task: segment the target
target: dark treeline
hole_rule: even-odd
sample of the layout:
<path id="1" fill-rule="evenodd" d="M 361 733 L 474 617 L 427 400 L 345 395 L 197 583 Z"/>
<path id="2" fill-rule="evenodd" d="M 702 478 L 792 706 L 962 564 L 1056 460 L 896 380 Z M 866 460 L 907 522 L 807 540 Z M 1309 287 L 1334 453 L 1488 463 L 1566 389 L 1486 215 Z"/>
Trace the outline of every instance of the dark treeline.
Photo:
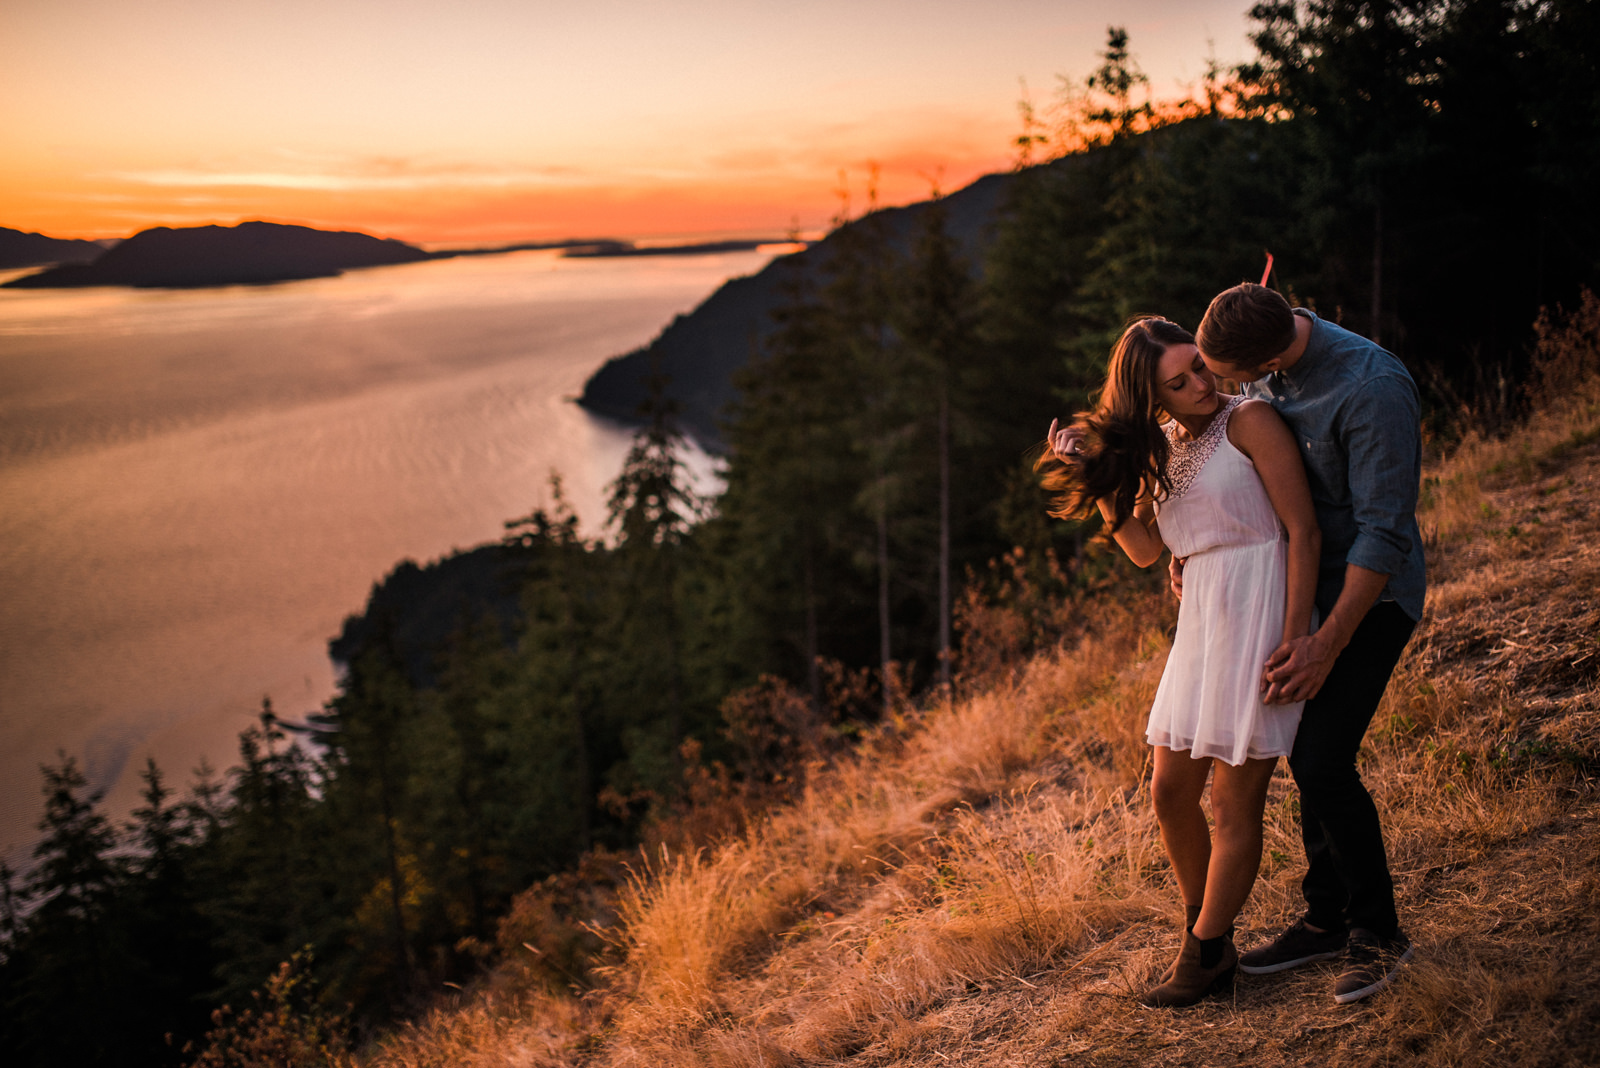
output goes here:
<path id="1" fill-rule="evenodd" d="M 219 1006 L 243 1007 L 281 963 L 301 953 L 327 1012 L 370 1026 L 413 1010 L 502 950 L 499 923 L 516 894 L 597 850 L 630 848 L 681 803 L 688 783 L 744 784 L 743 798 L 780 795 L 812 759 L 913 694 L 960 683 L 961 611 L 1003 556 L 1064 596 L 1097 582 L 1106 559 L 1083 551 L 1085 531 L 1047 521 L 1029 467 L 1049 420 L 1087 405 L 1110 340 L 1130 314 L 1158 311 L 1192 328 L 1216 290 L 1260 275 L 1270 248 L 1277 287 L 1397 351 L 1423 384 L 1435 433 L 1494 428 L 1517 410 L 1536 313 L 1596 283 L 1600 184 L 1600 11 L 1588 0 L 1379 2 L 1257 5 L 1256 62 L 1209 78 L 1186 102 L 1151 102 L 1122 31 L 1112 30 L 1100 67 L 1057 109 L 1027 110 L 1005 207 L 979 263 L 964 258 L 933 201 L 912 240 L 889 240 L 873 213 L 837 228 L 823 269 L 793 272 L 771 341 L 743 372 L 726 426 L 726 490 L 712 503 L 694 498 L 680 461 L 667 384 L 659 384 L 610 501 L 608 537 L 588 540 L 562 499 L 509 525 L 504 544 L 431 569 L 400 568 L 335 646 L 346 670 L 337 698 L 293 733 L 266 708 L 226 776 L 204 775 L 181 802 L 150 766 L 143 806 L 119 829 L 99 813 L 73 760 L 45 770 L 44 837 L 26 876 L 5 872 L 0 1040 L 12 1065 L 187 1063 Z"/>

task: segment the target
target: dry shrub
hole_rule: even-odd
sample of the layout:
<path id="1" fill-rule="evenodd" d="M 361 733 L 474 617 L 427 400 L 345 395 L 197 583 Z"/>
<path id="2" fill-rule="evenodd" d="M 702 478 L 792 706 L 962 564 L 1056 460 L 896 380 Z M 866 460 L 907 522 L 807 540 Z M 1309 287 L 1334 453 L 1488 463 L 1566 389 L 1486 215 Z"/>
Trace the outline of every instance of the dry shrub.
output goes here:
<path id="1" fill-rule="evenodd" d="M 1003 678 L 1037 652 L 1056 646 L 1080 629 L 1081 618 L 1076 600 L 1060 595 L 1067 586 L 1066 574 L 1054 552 L 1048 552 L 1039 560 L 1030 560 L 1025 550 L 1018 546 L 988 565 L 984 582 L 971 571 L 954 607 L 953 622 L 960 650 L 954 671 L 958 690 L 967 693 Z"/>
<path id="2" fill-rule="evenodd" d="M 785 680 L 764 675 L 756 683 L 725 698 L 720 709 L 732 767 L 705 758 L 699 741 L 688 738 L 679 749 L 684 776 L 680 795 L 670 803 L 656 805 L 640 835 L 643 851 L 653 854 L 662 848 L 681 853 L 722 843 L 742 834 L 774 806 L 793 801 L 813 774 L 834 760 L 847 746 L 853 716 L 871 715 L 883 695 L 880 674 L 869 670 L 851 672 L 840 663 L 825 660 L 818 663 L 827 699 L 817 703 Z M 890 692 L 899 692 L 905 685 L 894 665 L 890 665 Z"/>
<path id="3" fill-rule="evenodd" d="M 1050 745 L 1081 770 L 1103 772 L 1124 789 L 1131 790 L 1147 779 L 1150 754 L 1143 732 L 1170 646 L 1170 629 L 1175 620 L 1175 608 L 1165 595 L 1148 594 L 1118 601 L 1109 600 L 1097 606 L 1097 626 L 1066 655 L 1036 660 L 1028 674 L 1028 684 L 1050 703 L 1048 734 Z"/>
<path id="4" fill-rule="evenodd" d="M 736 770 L 742 779 L 753 782 L 781 782 L 792 779 L 810 765 L 819 763 L 834 754 L 836 735 L 829 732 L 840 711 L 836 701 L 829 710 L 817 707 L 809 698 L 780 677 L 766 675 L 755 684 L 726 698 L 720 706 L 725 735 L 736 755 Z"/>
<path id="5" fill-rule="evenodd" d="M 1140 569 L 1131 564 L 1109 538 L 1099 537 L 1085 546 L 1069 572 L 1052 550 L 1031 556 L 1020 546 L 989 562 L 986 575 L 978 576 L 971 571 L 954 607 L 954 627 L 959 637 L 959 653 L 955 665 L 956 693 L 966 696 L 1007 681 L 1026 668 L 1033 658 L 1074 646 L 1085 635 L 1104 630 L 1103 612 L 1125 607 L 1166 589 L 1166 572 L 1163 568 Z"/>
<path id="6" fill-rule="evenodd" d="M 1585 286 L 1580 293 L 1579 306 L 1569 314 L 1559 304 L 1554 317 L 1543 307 L 1534 325 L 1536 341 L 1533 359 L 1525 389 L 1526 394 L 1536 409 L 1547 410 L 1564 407 L 1576 398 L 1593 397 L 1596 385 L 1600 380 L 1600 298 Z"/>
<path id="7" fill-rule="evenodd" d="M 594 986 L 594 968 L 603 962 L 608 943 L 597 932 L 616 923 L 616 897 L 627 876 L 621 855 L 597 849 L 584 855 L 573 869 L 546 878 L 515 897 L 497 929 L 496 947 L 501 964 L 495 973 L 493 988 L 504 994 L 524 988 L 551 992 L 569 990 L 580 993 Z"/>
<path id="8" fill-rule="evenodd" d="M 329 1009 L 320 999 L 311 976 L 311 957 L 308 950 L 297 952 L 270 977 L 263 989 L 252 992 L 252 1005 L 236 1013 L 229 1005 L 212 1012 L 213 1025 L 193 1063 L 194 1068 L 278 1068 L 285 1065 L 309 1068 L 347 1068 L 355 1063 L 345 1040 L 349 1025 L 344 1013 Z"/>
<path id="9" fill-rule="evenodd" d="M 678 749 L 683 774 L 679 794 L 670 801 L 656 798 L 638 833 L 641 850 L 647 855 L 661 852 L 685 853 L 734 839 L 771 807 L 790 799 L 805 775 L 804 767 L 795 769 L 792 775 L 769 778 L 745 778 L 718 761 L 705 762 L 701 742 L 687 738 Z"/>
<path id="10" fill-rule="evenodd" d="M 361 1061 L 368 1068 L 547 1068 L 568 1065 L 589 1043 L 598 1023 L 596 1002 L 527 989 L 508 993 L 482 992 L 453 999 L 377 1042 Z"/>

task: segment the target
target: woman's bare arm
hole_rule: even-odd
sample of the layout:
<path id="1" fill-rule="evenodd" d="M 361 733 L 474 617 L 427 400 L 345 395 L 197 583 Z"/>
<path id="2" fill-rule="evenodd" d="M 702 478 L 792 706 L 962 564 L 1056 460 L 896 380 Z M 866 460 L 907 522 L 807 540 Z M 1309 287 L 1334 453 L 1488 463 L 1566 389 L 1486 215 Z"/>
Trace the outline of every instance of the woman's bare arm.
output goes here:
<path id="1" fill-rule="evenodd" d="M 1159 560 L 1166 548 L 1158 529 L 1154 505 L 1150 498 L 1143 496 L 1136 505 L 1133 514 L 1111 535 L 1134 564 L 1142 568 L 1150 566 Z M 1101 514 L 1109 529 L 1113 521 L 1114 513 L 1111 500 L 1107 497 L 1097 502 Z"/>
<path id="2" fill-rule="evenodd" d="M 1253 400 L 1242 403 L 1229 420 L 1228 433 L 1230 441 L 1252 461 L 1275 511 L 1288 533 L 1287 600 L 1282 641 L 1287 642 L 1310 634 L 1322 538 L 1317 525 L 1303 463 L 1295 441 L 1286 424 L 1266 402 Z"/>

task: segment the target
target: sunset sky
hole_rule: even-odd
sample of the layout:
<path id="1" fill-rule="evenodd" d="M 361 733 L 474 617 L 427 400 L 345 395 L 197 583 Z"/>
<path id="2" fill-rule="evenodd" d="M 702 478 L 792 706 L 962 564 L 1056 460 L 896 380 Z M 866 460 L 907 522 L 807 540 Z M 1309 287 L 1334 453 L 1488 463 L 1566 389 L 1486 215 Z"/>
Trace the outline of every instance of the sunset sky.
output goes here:
<path id="1" fill-rule="evenodd" d="M 1060 74 L 1079 81 L 1096 66 L 1108 24 L 1124 25 L 1157 97 L 1177 97 L 1199 80 L 1209 55 L 1227 64 L 1248 57 L 1246 0 L 572 0 L 3 0 L 0 4 L 0 225 L 65 237 L 121 237 L 150 226 L 267 219 L 373 232 L 421 242 L 471 243 L 601 235 L 638 237 L 821 228 L 838 209 L 841 170 L 857 213 L 864 205 L 869 163 L 879 164 L 881 203 L 923 199 L 935 180 L 947 191 L 1011 163 L 1023 82 L 1040 107 L 1050 102 Z"/>

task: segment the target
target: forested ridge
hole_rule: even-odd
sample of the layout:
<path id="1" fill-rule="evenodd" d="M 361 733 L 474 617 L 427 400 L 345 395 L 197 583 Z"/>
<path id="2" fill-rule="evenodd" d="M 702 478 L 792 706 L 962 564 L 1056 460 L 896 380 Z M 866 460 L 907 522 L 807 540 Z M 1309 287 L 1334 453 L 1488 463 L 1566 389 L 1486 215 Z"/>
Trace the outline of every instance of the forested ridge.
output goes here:
<path id="1" fill-rule="evenodd" d="M 1273 286 L 1397 352 L 1423 387 L 1432 441 L 1499 431 L 1524 414 L 1541 307 L 1571 306 L 1600 279 L 1600 11 L 1592 1 L 1426 0 L 1381 3 L 1323 2 L 1254 7 L 1256 62 L 1210 76 L 1187 101 L 1150 100 L 1125 33 L 1110 32 L 1100 68 L 1051 107 L 1025 108 L 1016 171 L 979 264 L 949 234 L 938 199 L 925 206 L 910 240 L 890 240 L 878 214 L 839 220 L 824 269 L 792 272 L 764 350 L 743 369 L 724 427 L 726 489 L 714 500 L 696 499 L 684 474 L 669 382 L 657 383 L 611 497 L 604 539 L 586 537 L 555 486 L 551 506 L 509 521 L 503 544 L 437 567 L 473 573 L 426 607 L 399 592 L 418 570 L 404 564 L 335 645 L 346 670 L 337 697 L 306 723 L 287 724 L 266 707 L 226 773 L 204 772 L 181 798 L 159 768 L 147 768 L 145 801 L 125 827 L 106 819 L 71 756 L 44 771 L 44 835 L 28 873 L 3 872 L 0 1040 L 12 1065 L 234 1063 L 204 1033 L 238 1014 L 272 975 L 333 1047 L 377 1033 L 522 944 L 528 916 L 506 918 L 514 898 L 540 879 L 585 909 L 585 886 L 616 878 L 612 856 L 646 841 L 722 834 L 802 789 L 806 768 L 890 723 L 915 699 L 972 684 L 1001 636 L 978 631 L 1008 606 L 1007 656 L 1058 645 L 1107 588 L 1141 582 L 1088 543 L 1096 531 L 1047 520 L 1030 465 L 1050 419 L 1086 407 L 1109 345 L 1128 315 L 1156 311 L 1192 328 L 1214 292 L 1273 267 Z M 550 949 L 552 975 L 585 971 Z"/>

